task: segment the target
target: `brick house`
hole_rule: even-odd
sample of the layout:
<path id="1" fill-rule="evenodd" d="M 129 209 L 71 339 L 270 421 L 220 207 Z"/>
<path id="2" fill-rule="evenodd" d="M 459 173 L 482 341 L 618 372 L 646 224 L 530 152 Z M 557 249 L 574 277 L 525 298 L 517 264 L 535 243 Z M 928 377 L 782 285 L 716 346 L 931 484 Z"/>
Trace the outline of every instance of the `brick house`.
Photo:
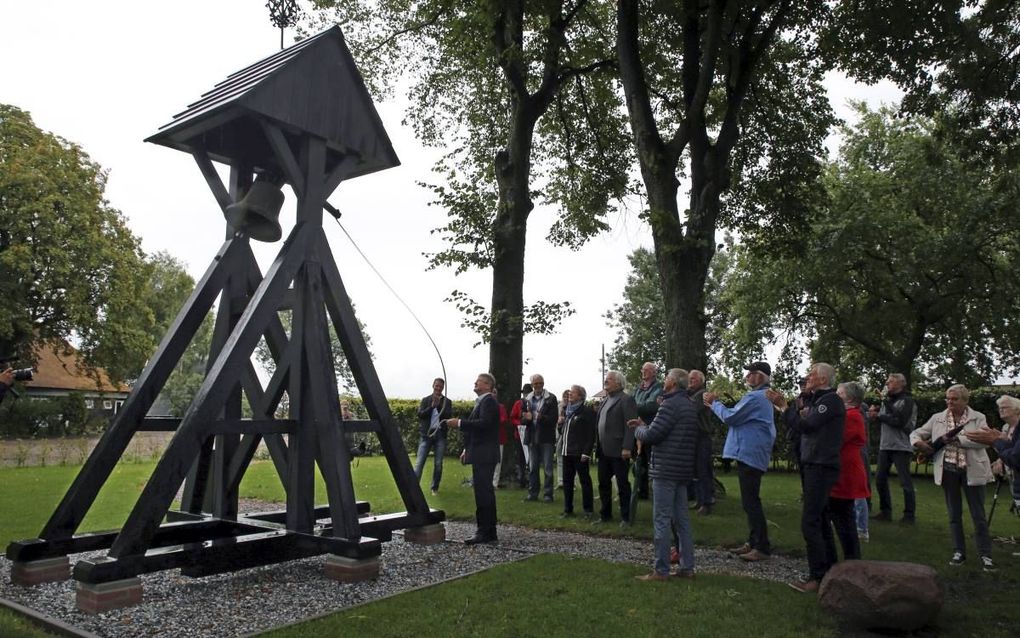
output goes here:
<path id="1" fill-rule="evenodd" d="M 113 383 L 102 368 L 87 369 L 81 362 L 76 350 L 68 344 L 64 343 L 53 346 L 41 346 L 36 349 L 36 361 L 33 380 L 25 382 L 23 394 L 25 399 L 33 401 L 64 398 L 72 393 L 79 393 L 84 399 L 87 410 L 110 419 L 117 413 L 127 397 L 130 389 L 127 385 Z"/>

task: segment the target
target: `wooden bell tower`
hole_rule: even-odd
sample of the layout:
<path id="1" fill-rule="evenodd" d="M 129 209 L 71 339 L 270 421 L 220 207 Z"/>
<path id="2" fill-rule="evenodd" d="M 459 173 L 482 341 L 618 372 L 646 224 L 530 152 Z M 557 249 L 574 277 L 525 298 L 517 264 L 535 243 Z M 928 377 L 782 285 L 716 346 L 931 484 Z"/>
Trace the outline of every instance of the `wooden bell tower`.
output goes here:
<path id="1" fill-rule="evenodd" d="M 122 408 L 37 538 L 11 543 L 6 554 L 13 561 L 12 580 L 28 585 L 68 577 L 68 554 L 109 549 L 106 558 L 79 561 L 74 568 L 80 608 L 93 612 L 134 603 L 142 597 L 138 574 L 176 568 L 193 577 L 328 553 L 327 573 L 349 581 L 377 575 L 382 542 L 390 540 L 394 529 L 407 529 L 406 538 L 430 543 L 443 539 L 444 512 L 428 508 L 367 349 L 322 226 L 325 201 L 342 181 L 400 164 L 338 27 L 334 27 L 228 76 L 147 140 L 192 154 L 221 210 L 240 201 L 258 175 L 271 174 L 290 185 L 297 199 L 296 222 L 267 273 L 262 276 L 245 233 L 227 225 L 227 237 L 148 364 Z M 110 533 L 75 534 L 132 438 L 139 431 L 173 431 L 173 437 L 122 528 Z M 219 302 L 208 372 L 182 419 L 154 419 L 145 416 L 217 298 Z M 345 432 L 375 432 L 407 511 L 379 516 L 369 516 L 369 503 L 356 501 Z M 239 516 L 238 486 L 261 441 L 265 441 L 287 495 L 285 510 Z M 342 422 L 328 333 L 330 323 L 338 337 L 371 420 Z M 263 337 L 273 355 L 276 371 L 263 387 L 250 358 Z M 314 501 L 315 466 L 324 478 L 328 503 L 317 507 Z M 278 312 L 292 310 L 292 333 L 286 334 Z M 229 183 L 224 185 L 212 162 L 230 166 Z M 285 391 L 290 399 L 287 418 L 275 416 Z M 183 484 L 180 510 L 170 509 Z M 243 418 L 242 403 L 246 398 L 253 417 Z"/>

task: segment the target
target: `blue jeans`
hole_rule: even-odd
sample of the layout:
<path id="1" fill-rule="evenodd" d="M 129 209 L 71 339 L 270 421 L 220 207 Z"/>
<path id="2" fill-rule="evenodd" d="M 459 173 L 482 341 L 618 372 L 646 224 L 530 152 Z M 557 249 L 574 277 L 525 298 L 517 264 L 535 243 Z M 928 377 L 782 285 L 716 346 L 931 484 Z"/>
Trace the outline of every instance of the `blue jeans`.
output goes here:
<path id="1" fill-rule="evenodd" d="M 680 543 L 679 548 L 681 555 L 680 569 L 690 571 L 694 569 L 694 548 L 691 524 L 689 519 L 687 501 L 687 483 L 668 479 L 652 478 L 653 500 L 653 521 L 655 554 L 654 571 L 661 575 L 669 575 L 670 551 L 674 536 L 671 524 L 675 527 Z"/>
<path id="2" fill-rule="evenodd" d="M 441 435 L 434 438 L 421 437 L 418 449 L 416 462 L 414 470 L 416 477 L 420 480 L 422 475 L 427 456 L 430 448 L 434 448 L 434 462 L 431 486 L 431 490 L 438 491 L 442 476 L 443 460 L 445 454 L 447 439 Z"/>
<path id="3" fill-rule="evenodd" d="M 868 533 L 869 529 L 869 509 L 867 499 L 862 497 L 855 499 L 855 508 L 856 524 L 858 533 Z"/>
<path id="4" fill-rule="evenodd" d="M 545 477 L 544 496 L 552 498 L 554 489 L 553 478 L 554 443 L 537 443 L 530 445 L 530 459 L 528 497 L 537 497 L 539 489 L 539 466 L 543 468 Z"/>

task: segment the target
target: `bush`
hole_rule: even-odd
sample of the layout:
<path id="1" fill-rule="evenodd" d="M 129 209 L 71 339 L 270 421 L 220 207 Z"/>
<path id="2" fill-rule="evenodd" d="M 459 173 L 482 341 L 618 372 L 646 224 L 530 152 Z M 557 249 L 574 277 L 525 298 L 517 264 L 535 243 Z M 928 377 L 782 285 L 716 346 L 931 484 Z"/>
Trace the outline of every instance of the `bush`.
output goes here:
<path id="1" fill-rule="evenodd" d="M 404 445 L 409 453 L 414 453 L 417 449 L 419 441 L 419 428 L 417 414 L 418 407 L 420 403 L 420 399 L 388 399 L 391 414 L 398 427 Z M 447 441 L 446 456 L 459 456 L 463 448 L 463 441 L 460 431 L 450 427 Z M 359 419 L 368 419 L 369 417 L 360 397 L 344 396 L 343 399 L 348 401 L 352 412 Z M 452 401 L 452 407 L 453 417 L 467 417 L 475 405 L 473 401 Z M 358 435 L 364 437 L 369 449 L 376 453 L 378 448 L 377 437 L 369 435 Z"/>
<path id="2" fill-rule="evenodd" d="M 101 415 L 88 410 L 85 405 L 85 399 L 81 393 L 71 393 L 64 397 L 41 400 L 6 400 L 0 412 L 0 438 L 57 438 L 67 436 L 83 436 L 101 432 L 109 422 Z"/>

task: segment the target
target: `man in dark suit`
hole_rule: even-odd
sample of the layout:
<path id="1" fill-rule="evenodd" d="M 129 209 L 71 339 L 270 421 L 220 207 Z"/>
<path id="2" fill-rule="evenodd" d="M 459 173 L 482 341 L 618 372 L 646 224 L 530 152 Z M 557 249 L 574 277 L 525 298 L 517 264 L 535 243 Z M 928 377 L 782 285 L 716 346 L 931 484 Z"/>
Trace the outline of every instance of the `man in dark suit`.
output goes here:
<path id="1" fill-rule="evenodd" d="M 495 492 L 492 479 L 499 455 L 498 433 L 500 421 L 499 405 L 492 393 L 496 381 L 489 373 L 480 373 L 473 386 L 477 398 L 473 409 L 468 418 L 460 419 L 454 418 L 446 420 L 447 426 L 461 428 L 464 441 L 464 451 L 462 457 L 464 462 L 472 465 L 472 477 L 476 508 L 476 532 L 474 536 L 466 540 L 465 544 L 493 543 L 497 541 L 496 523 L 497 519 Z"/>

